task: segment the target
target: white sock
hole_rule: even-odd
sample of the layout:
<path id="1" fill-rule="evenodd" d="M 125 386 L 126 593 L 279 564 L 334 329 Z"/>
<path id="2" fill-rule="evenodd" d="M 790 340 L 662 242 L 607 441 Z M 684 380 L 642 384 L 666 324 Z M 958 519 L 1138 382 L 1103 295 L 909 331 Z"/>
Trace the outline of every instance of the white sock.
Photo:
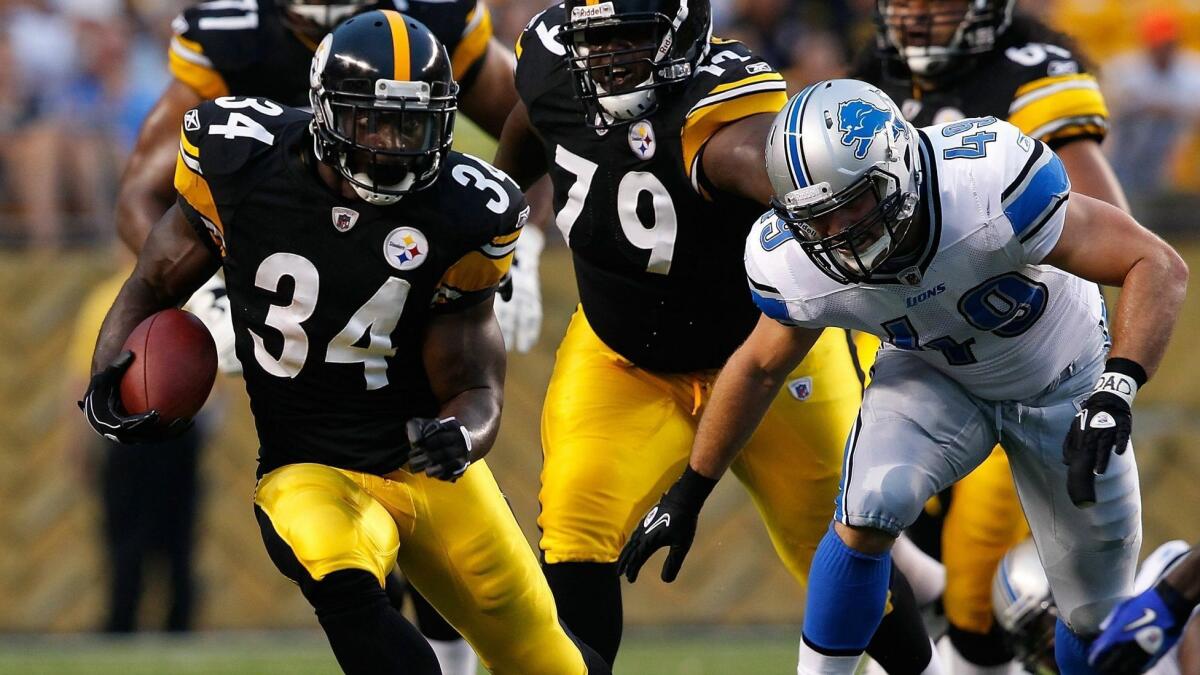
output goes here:
<path id="1" fill-rule="evenodd" d="M 810 647 L 802 640 L 800 645 L 797 671 L 797 675 L 851 675 L 855 673 L 862 654 L 847 656 L 831 656 L 820 653 Z"/>
<path id="2" fill-rule="evenodd" d="M 972 663 L 956 650 L 949 638 L 942 640 L 945 645 L 944 653 L 947 662 L 950 666 L 950 672 L 954 675 L 1018 675 L 1022 674 L 1022 668 L 1014 661 L 994 666 L 983 666 Z"/>
<path id="3" fill-rule="evenodd" d="M 902 533 L 897 539 L 892 549 L 892 558 L 894 563 L 903 573 L 912 588 L 918 606 L 925 606 L 930 604 L 943 594 L 946 586 L 946 571 L 944 565 L 927 554 L 918 547 Z"/>
<path id="4" fill-rule="evenodd" d="M 437 658 L 443 675 L 476 675 L 478 664 L 477 656 L 469 644 L 463 639 L 445 641 L 441 640 L 427 639 Z"/>
<path id="5" fill-rule="evenodd" d="M 952 673 L 955 675 L 959 675 L 958 671 L 948 670 L 940 654 L 937 645 L 931 642 L 931 659 L 925 670 L 922 671 L 922 675 L 948 675 Z"/>

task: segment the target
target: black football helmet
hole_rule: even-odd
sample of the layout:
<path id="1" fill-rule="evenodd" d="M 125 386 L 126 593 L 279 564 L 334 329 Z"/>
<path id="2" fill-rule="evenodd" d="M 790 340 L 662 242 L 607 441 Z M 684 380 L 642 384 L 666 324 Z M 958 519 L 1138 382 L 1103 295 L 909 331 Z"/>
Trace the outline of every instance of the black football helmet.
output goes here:
<path id="1" fill-rule="evenodd" d="M 403 195 L 429 187 L 436 179 L 452 142 L 458 89 L 445 48 L 424 24 L 392 10 L 377 10 L 355 16 L 341 24 L 321 42 L 315 54 L 310 75 L 310 98 L 314 115 L 312 127 L 316 156 L 339 172 L 363 200 L 380 206 L 397 202 Z"/>
<path id="2" fill-rule="evenodd" d="M 657 109 L 657 97 L 663 88 L 685 82 L 693 76 L 698 64 L 707 52 L 712 30 L 710 0 L 565 0 L 566 19 L 557 37 L 566 49 L 565 59 L 578 97 L 584 105 L 587 124 L 594 128 L 609 128 L 644 118 Z"/>
<path id="3" fill-rule="evenodd" d="M 971 62 L 971 57 L 991 51 L 1002 33 L 1011 24 L 1015 0 L 876 0 L 877 45 L 885 62 L 899 60 L 911 75 L 934 79 L 958 72 Z"/>

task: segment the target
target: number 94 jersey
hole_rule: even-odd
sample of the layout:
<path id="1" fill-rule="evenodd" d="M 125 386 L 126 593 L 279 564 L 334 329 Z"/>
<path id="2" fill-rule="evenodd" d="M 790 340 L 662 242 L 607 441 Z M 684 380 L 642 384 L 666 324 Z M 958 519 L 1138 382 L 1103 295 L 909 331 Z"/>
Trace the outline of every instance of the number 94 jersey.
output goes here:
<path id="1" fill-rule="evenodd" d="M 328 190 L 315 171 L 308 113 L 259 98 L 220 98 L 185 113 L 175 177 L 179 207 L 222 258 L 240 359 L 261 444 L 260 469 L 265 472 L 288 463 L 313 462 L 379 475 L 400 467 L 407 449 L 405 422 L 413 416 L 434 416 L 438 409 L 422 359 L 423 333 L 433 316 L 489 301 L 509 267 L 517 238 L 528 214 L 522 193 L 509 178 L 483 161 L 451 151 L 444 159 L 440 176 L 432 186 L 381 208 Z"/>
<path id="2" fill-rule="evenodd" d="M 640 367 L 665 372 L 684 372 L 720 367 L 747 335 L 757 318 L 746 284 L 738 251 L 762 206 L 711 190 L 698 169 L 704 145 L 721 126 L 756 113 L 776 113 L 786 102 L 786 87 L 780 75 L 739 43 L 714 39 L 691 80 L 675 89 L 658 91 L 659 110 L 646 119 L 600 133 L 585 126 L 585 111 L 575 95 L 564 61 L 565 49 L 556 37 L 564 18 L 564 8 L 557 4 L 534 17 L 517 42 L 516 87 L 542 140 L 554 189 L 555 221 L 572 250 L 583 314 L 605 344 Z"/>
<path id="3" fill-rule="evenodd" d="M 1099 353 L 1106 339 L 1103 303 L 1096 285 L 1041 262 L 1059 240 L 1065 220 L 1070 184 L 1060 159 L 1042 142 L 1030 138 L 1010 124 L 989 116 L 919 129 L 923 181 L 921 203 L 928 229 L 927 244 L 902 284 L 841 284 L 821 272 L 772 213 L 764 214 L 746 241 L 746 267 L 755 300 L 763 313 L 785 324 L 813 328 L 836 326 L 872 333 L 886 341 L 884 348 L 909 350 L 983 399 L 1019 401 L 1040 392 L 1082 354 Z"/>

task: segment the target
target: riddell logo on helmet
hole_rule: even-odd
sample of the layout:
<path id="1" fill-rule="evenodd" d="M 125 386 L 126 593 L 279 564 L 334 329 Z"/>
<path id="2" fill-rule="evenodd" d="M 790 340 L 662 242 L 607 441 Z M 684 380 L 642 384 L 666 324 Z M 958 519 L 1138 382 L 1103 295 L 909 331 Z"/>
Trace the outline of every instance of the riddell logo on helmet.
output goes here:
<path id="1" fill-rule="evenodd" d="M 610 0 L 599 4 L 574 7 L 571 12 L 571 21 L 577 21 L 600 18 L 608 18 L 615 15 L 615 10 L 612 2 Z"/>

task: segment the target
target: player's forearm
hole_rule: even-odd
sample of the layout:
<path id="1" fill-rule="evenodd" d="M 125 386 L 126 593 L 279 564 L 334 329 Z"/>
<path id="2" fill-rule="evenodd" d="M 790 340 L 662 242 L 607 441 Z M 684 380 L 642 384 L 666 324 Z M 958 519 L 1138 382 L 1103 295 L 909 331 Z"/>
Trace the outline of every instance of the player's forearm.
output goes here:
<path id="1" fill-rule="evenodd" d="M 439 413 L 440 418 L 454 417 L 466 428 L 471 437 L 471 462 L 478 461 L 488 454 L 493 446 L 498 432 L 502 406 L 502 396 L 499 390 L 491 387 L 482 387 L 464 391 L 443 403 Z"/>
<path id="2" fill-rule="evenodd" d="M 1144 368 L 1148 377 L 1152 376 L 1161 362 L 1184 300 L 1188 277 L 1188 266 L 1173 249 L 1165 244 L 1136 262 L 1125 277 L 1113 324 L 1113 345 L 1111 356 L 1133 360 Z"/>
<path id="3" fill-rule="evenodd" d="M 693 470 L 709 478 L 719 479 L 732 463 L 763 417 L 782 385 L 784 378 L 774 376 L 735 352 L 726 365 L 717 380 L 712 397 L 701 419 L 689 462 Z"/>
<path id="4" fill-rule="evenodd" d="M 1189 601 L 1193 603 L 1200 603 L 1200 550 L 1194 548 L 1184 560 L 1179 563 L 1165 578 L 1169 584 Z"/>
<path id="5" fill-rule="evenodd" d="M 122 186 L 118 199 L 116 221 L 118 234 L 125 246 L 136 255 L 140 253 L 153 226 L 163 214 L 173 203 L 175 194 L 172 189 L 162 194 L 136 186 Z"/>
<path id="6" fill-rule="evenodd" d="M 92 361 L 92 373 L 98 372 L 112 362 L 120 352 L 124 342 L 140 322 L 157 311 L 173 305 L 158 293 L 135 271 L 122 288 L 101 327 Z"/>

